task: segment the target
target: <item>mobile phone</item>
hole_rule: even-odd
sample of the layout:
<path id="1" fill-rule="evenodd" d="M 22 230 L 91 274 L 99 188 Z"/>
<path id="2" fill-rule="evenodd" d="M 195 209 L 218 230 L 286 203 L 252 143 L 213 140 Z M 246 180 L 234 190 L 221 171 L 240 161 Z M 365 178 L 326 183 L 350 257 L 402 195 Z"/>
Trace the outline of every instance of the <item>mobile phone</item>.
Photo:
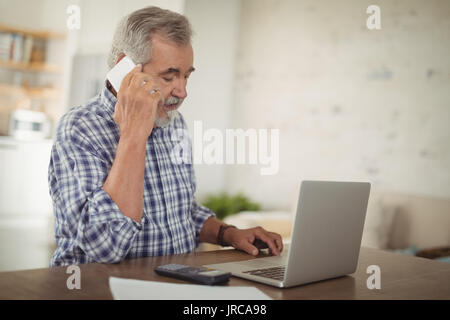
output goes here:
<path id="1" fill-rule="evenodd" d="M 159 266 L 155 268 L 155 272 L 160 275 L 171 277 L 179 279 L 196 283 L 209 285 L 222 284 L 227 283 L 231 275 L 231 273 L 205 267 L 194 267 L 185 265 L 177 264 L 166 264 L 168 265 Z"/>
<path id="2" fill-rule="evenodd" d="M 127 56 L 125 56 L 108 72 L 106 77 L 107 79 L 111 84 L 116 92 L 118 92 L 120 88 L 123 79 L 131 70 L 135 68 L 135 63 Z"/>

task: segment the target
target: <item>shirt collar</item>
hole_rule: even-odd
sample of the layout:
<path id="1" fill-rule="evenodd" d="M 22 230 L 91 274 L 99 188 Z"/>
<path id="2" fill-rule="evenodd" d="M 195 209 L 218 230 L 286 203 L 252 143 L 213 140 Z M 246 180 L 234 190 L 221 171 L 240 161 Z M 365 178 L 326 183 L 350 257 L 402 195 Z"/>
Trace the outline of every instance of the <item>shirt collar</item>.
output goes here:
<path id="1" fill-rule="evenodd" d="M 115 108 L 116 102 L 117 104 L 117 99 L 109 90 L 105 84 L 101 93 L 100 97 L 102 105 L 107 109 L 108 113 L 110 113 L 112 117 L 113 116 Z"/>

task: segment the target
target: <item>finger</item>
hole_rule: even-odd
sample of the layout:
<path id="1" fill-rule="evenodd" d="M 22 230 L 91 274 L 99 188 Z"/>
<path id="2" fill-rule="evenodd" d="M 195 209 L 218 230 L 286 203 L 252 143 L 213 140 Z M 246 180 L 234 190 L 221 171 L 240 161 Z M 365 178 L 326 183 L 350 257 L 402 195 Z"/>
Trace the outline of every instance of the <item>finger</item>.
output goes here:
<path id="1" fill-rule="evenodd" d="M 256 237 L 265 242 L 268 246 L 272 253 L 272 254 L 277 255 L 279 254 L 277 248 L 273 239 L 269 236 L 268 236 L 264 230 L 260 230 L 262 231 L 257 231 L 256 236 Z"/>
<path id="2" fill-rule="evenodd" d="M 152 78 L 153 77 L 148 74 L 142 72 L 141 72 L 134 73 L 129 86 L 132 88 L 136 89 L 136 90 L 140 88 L 144 85 L 147 85 L 148 83 L 153 84 Z"/>
<path id="3" fill-rule="evenodd" d="M 124 87 L 129 87 L 130 85 L 131 80 L 136 73 L 142 71 L 142 66 L 143 65 L 139 64 L 134 68 L 126 75 L 122 81 L 121 88 Z"/>
<path id="4" fill-rule="evenodd" d="M 129 87 L 135 90 L 137 90 L 145 85 L 149 84 L 152 85 L 152 77 L 145 73 L 139 72 L 134 74 L 130 82 L 130 83 Z"/>
<path id="5" fill-rule="evenodd" d="M 253 245 L 259 249 L 264 249 L 268 248 L 268 247 L 266 243 L 259 239 L 256 239 L 253 241 Z"/>
<path id="6" fill-rule="evenodd" d="M 155 88 L 153 84 L 151 82 L 147 82 L 142 88 L 141 90 L 144 90 L 145 92 L 153 97 L 155 104 L 157 104 L 161 101 L 163 100 L 161 91 L 159 88 Z"/>
<path id="7" fill-rule="evenodd" d="M 238 249 L 239 249 L 244 251 L 251 255 L 255 256 L 258 255 L 259 251 L 258 249 L 249 242 L 245 240 L 240 243 L 239 242 Z"/>
<path id="8" fill-rule="evenodd" d="M 147 81 L 141 88 L 147 92 L 151 94 L 154 94 L 158 92 L 161 93 L 161 89 L 159 87 L 155 86 L 153 82 L 151 81 Z"/>
<path id="9" fill-rule="evenodd" d="M 282 237 L 278 234 L 273 232 L 269 232 L 270 235 L 274 240 L 276 244 L 278 251 L 281 253 L 283 249 L 283 242 Z"/>

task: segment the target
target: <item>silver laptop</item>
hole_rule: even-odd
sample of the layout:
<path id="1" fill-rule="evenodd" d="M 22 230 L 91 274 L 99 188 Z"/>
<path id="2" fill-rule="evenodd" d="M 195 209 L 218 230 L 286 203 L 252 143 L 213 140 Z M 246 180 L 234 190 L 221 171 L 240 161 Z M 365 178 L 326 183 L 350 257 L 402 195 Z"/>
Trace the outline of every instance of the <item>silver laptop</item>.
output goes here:
<path id="1" fill-rule="evenodd" d="M 342 276 L 356 272 L 371 183 L 360 182 L 302 181 L 294 224 L 291 235 L 291 242 L 288 250 L 284 250 L 280 256 L 273 256 L 242 261 L 207 265 L 207 267 L 230 272 L 235 276 L 283 288 Z"/>

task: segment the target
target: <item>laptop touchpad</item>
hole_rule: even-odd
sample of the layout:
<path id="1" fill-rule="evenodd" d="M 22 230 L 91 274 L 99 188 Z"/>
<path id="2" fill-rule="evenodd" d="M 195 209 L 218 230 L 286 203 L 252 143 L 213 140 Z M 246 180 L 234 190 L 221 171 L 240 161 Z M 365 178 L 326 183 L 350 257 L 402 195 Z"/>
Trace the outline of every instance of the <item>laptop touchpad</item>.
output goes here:
<path id="1" fill-rule="evenodd" d="M 267 268 L 284 265 L 286 260 L 282 258 L 284 257 L 272 257 L 275 258 L 280 258 L 278 259 L 273 259 L 269 260 L 266 258 L 262 258 L 249 260 L 245 261 L 237 262 L 236 263 L 251 270 L 261 268 Z"/>

